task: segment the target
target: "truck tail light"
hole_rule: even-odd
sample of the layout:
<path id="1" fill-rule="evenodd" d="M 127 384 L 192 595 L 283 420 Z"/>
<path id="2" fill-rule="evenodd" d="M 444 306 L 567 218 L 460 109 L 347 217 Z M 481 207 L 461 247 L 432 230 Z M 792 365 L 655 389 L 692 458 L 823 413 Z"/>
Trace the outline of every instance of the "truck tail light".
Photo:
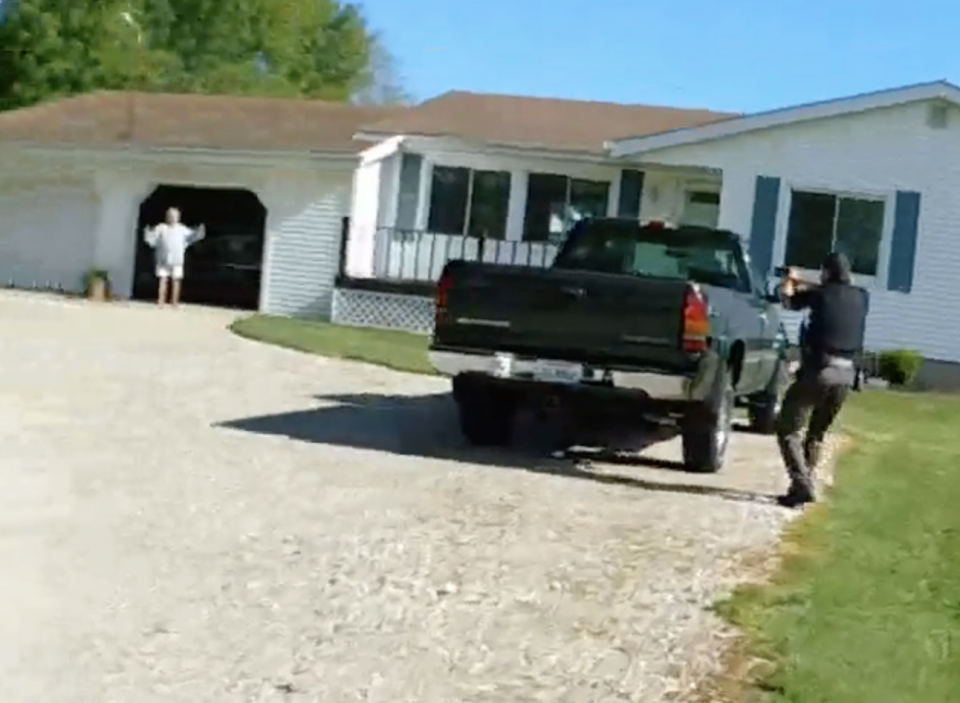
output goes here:
<path id="1" fill-rule="evenodd" d="M 652 219 L 652 220 L 641 221 L 641 226 L 651 229 L 656 230 L 676 229 L 676 226 L 672 223 L 665 219 Z"/>
<path id="2" fill-rule="evenodd" d="M 435 291 L 435 309 L 436 317 L 439 318 L 447 313 L 448 297 L 449 292 L 453 289 L 454 279 L 449 273 L 445 272 L 439 278 Z"/>
<path id="3" fill-rule="evenodd" d="M 691 285 L 687 290 L 684 302 L 683 313 L 683 331 L 682 344 L 684 351 L 694 353 L 706 351 L 709 347 L 710 325 L 710 314 L 708 302 L 698 287 Z"/>

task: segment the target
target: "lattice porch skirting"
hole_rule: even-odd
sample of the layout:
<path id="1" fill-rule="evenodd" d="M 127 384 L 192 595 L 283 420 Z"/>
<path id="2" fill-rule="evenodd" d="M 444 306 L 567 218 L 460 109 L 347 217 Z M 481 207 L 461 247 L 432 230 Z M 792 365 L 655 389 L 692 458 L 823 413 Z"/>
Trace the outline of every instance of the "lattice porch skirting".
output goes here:
<path id="1" fill-rule="evenodd" d="M 434 301 L 428 297 L 342 288 L 338 288 L 334 291 L 332 311 L 332 323 L 344 325 L 402 330 L 430 335 L 433 329 L 434 311 Z"/>

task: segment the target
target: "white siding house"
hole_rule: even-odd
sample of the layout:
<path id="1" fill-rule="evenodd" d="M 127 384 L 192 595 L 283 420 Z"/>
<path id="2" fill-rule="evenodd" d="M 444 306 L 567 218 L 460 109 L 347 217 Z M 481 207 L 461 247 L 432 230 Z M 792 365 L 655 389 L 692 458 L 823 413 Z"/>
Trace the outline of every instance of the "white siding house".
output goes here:
<path id="1" fill-rule="evenodd" d="M 0 115 L 0 285 L 77 290 L 85 271 L 106 268 L 121 298 L 133 291 L 139 205 L 160 183 L 243 188 L 255 193 L 267 210 L 259 309 L 270 313 L 332 318 L 343 323 L 429 331 L 432 325 L 432 287 L 446 261 L 458 258 L 534 266 L 548 266 L 573 219 L 586 215 L 608 215 L 723 227 L 743 236 L 757 274 L 767 277 L 781 263 L 814 269 L 827 251 L 838 247 L 853 258 L 858 281 L 872 293 L 866 343 L 871 349 L 914 348 L 931 360 L 926 369 L 960 362 L 960 308 L 950 303 L 959 250 L 960 197 L 960 88 L 941 81 L 751 115 L 452 92 L 408 109 L 387 111 L 303 101 L 98 93 Z"/>
<path id="2" fill-rule="evenodd" d="M 85 272 L 95 268 L 109 271 L 113 292 L 120 298 L 130 298 L 133 290 L 138 211 L 142 201 L 160 184 L 247 189 L 255 193 L 267 211 L 259 309 L 274 314 L 329 316 L 337 268 L 343 219 L 348 213 L 354 159 L 306 164 L 234 159 L 225 156 L 200 158 L 190 155 L 117 155 L 92 152 L 7 149 L 0 207 L 0 284 L 20 288 L 34 288 L 80 292 Z"/>
<path id="3" fill-rule="evenodd" d="M 802 263 L 812 277 L 824 253 L 836 247 L 854 258 L 857 281 L 872 293 L 866 344 L 873 349 L 915 348 L 929 358 L 928 369 L 937 369 L 937 362 L 960 363 L 960 308 L 947 302 L 960 258 L 960 196 L 960 90 L 949 83 L 936 82 L 752 115 L 728 118 L 699 126 L 606 141 L 604 155 L 551 153 L 549 149 L 444 136 L 398 135 L 378 156 L 379 170 L 355 181 L 355 203 L 377 201 L 376 214 L 364 221 L 361 246 L 349 246 L 347 275 L 403 281 L 434 280 L 448 256 L 435 254 L 452 240 L 463 258 L 538 265 L 549 262 L 556 244 L 528 241 L 525 223 L 530 174 L 547 173 L 609 183 L 605 214 L 717 225 L 743 235 L 757 273 L 768 277 L 777 265 Z M 503 241 L 488 242 L 482 254 L 467 230 L 453 237 L 431 233 L 431 189 L 442 166 L 510 173 Z M 395 292 L 355 291 L 339 290 L 334 318 L 347 320 L 345 296 L 365 296 L 360 323 L 429 330 L 430 304 L 425 295 L 400 297 Z M 798 317 L 791 315 L 789 333 L 795 337 Z"/>
<path id="4" fill-rule="evenodd" d="M 376 145 L 363 154 L 354 181 L 354 197 L 344 273 L 353 283 L 337 291 L 333 318 L 344 323 L 429 331 L 432 325 L 432 302 L 423 290 L 436 280 L 447 260 L 459 258 L 509 264 L 544 266 L 551 264 L 567 222 L 559 222 L 551 241 L 530 241 L 525 230 L 531 173 L 567 178 L 570 184 L 596 183 L 602 196 L 592 214 L 634 217 L 651 212 L 673 221 L 715 225 L 719 219 L 720 173 L 699 167 L 665 166 L 641 172 L 603 157 L 576 158 L 569 155 L 503 150 L 481 149 L 453 138 L 398 137 Z M 440 206 L 432 197 L 438 170 L 461 169 L 471 174 L 488 173 L 504 174 L 502 236 L 486 240 L 466 235 L 470 212 L 464 212 L 463 235 L 431 227 L 431 210 Z M 362 286 L 364 279 L 394 283 L 395 291 L 382 286 Z M 706 196 L 707 204 L 698 203 L 695 196 Z M 463 207 L 469 211 L 471 198 L 466 196 Z M 468 189 L 476 175 L 468 176 Z"/>
<path id="5" fill-rule="evenodd" d="M 99 93 L 0 114 L 0 286 L 80 292 L 86 272 L 99 268 L 109 272 L 113 294 L 123 299 L 133 296 L 141 203 L 160 185 L 245 190 L 253 193 L 267 212 L 260 260 L 259 310 L 271 314 L 329 317 L 339 265 L 344 220 L 350 213 L 350 199 L 358 150 L 351 137 L 363 121 L 383 111 L 307 101 Z M 187 291 L 190 286 L 190 257 L 188 253 Z M 296 120 L 291 128 L 278 121 Z"/>
<path id="6" fill-rule="evenodd" d="M 871 292 L 871 308 L 867 330 L 867 345 L 874 349 L 914 348 L 930 359 L 960 362 L 960 339 L 951 332 L 960 328 L 960 309 L 943 303 L 960 263 L 960 200 L 955 189 L 960 185 L 960 91 L 948 84 L 938 83 L 856 97 L 731 121 L 720 131 L 720 125 L 673 136 L 677 144 L 640 139 L 611 143 L 613 154 L 642 168 L 642 164 L 705 165 L 722 171 L 720 226 L 765 240 L 758 249 L 769 253 L 762 269 L 786 263 L 790 219 L 798 194 L 811 193 L 836 196 L 838 200 L 873 201 L 880 215 L 875 237 L 862 228 L 860 247 L 876 246 L 876 265 L 855 278 Z M 767 189 L 772 207 L 758 214 L 757 203 L 765 197 L 758 189 Z M 841 250 L 845 242 L 835 240 Z M 756 221 L 765 218 L 768 226 Z"/>

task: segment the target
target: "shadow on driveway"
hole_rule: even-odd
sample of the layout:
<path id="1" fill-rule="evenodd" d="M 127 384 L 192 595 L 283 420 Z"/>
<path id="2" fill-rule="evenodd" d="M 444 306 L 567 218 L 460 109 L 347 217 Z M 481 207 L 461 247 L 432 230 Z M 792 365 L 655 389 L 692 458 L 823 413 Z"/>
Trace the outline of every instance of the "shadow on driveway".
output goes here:
<path id="1" fill-rule="evenodd" d="M 325 404 L 310 409 L 246 418 L 220 423 L 218 427 L 258 434 L 282 436 L 305 442 L 331 445 L 525 471 L 657 491 L 699 495 L 714 495 L 735 501 L 772 502 L 770 496 L 697 482 L 697 474 L 690 474 L 689 482 L 659 481 L 625 473 L 591 470 L 594 464 L 643 467 L 674 472 L 685 471 L 682 463 L 639 455 L 642 450 L 677 437 L 676 429 L 652 426 L 641 436 L 630 437 L 627 444 L 603 444 L 607 446 L 630 447 L 624 450 L 580 448 L 593 442 L 597 437 L 579 439 L 577 447 L 558 452 L 558 434 L 549 423 L 538 423 L 523 415 L 518 418 L 514 445 L 509 448 L 478 448 L 469 446 L 462 438 L 456 421 L 457 411 L 449 392 L 417 396 L 366 394 L 341 394 L 317 396 Z"/>

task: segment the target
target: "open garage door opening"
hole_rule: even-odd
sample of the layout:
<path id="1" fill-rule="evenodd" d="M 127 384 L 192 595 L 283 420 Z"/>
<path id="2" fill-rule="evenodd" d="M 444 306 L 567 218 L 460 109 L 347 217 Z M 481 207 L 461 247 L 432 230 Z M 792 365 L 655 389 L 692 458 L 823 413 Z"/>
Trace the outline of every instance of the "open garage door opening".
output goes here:
<path id="1" fill-rule="evenodd" d="M 157 283 L 153 250 L 143 242 L 144 227 L 161 224 L 169 207 L 180 209 L 183 223 L 192 228 L 203 224 L 206 228 L 206 238 L 188 249 L 185 260 L 185 272 L 181 302 L 253 310 L 258 308 L 261 280 L 266 218 L 266 209 L 253 192 L 239 189 L 161 185 L 140 205 L 136 237 L 138 242 L 135 267 L 134 299 L 155 300 L 157 295 Z"/>

